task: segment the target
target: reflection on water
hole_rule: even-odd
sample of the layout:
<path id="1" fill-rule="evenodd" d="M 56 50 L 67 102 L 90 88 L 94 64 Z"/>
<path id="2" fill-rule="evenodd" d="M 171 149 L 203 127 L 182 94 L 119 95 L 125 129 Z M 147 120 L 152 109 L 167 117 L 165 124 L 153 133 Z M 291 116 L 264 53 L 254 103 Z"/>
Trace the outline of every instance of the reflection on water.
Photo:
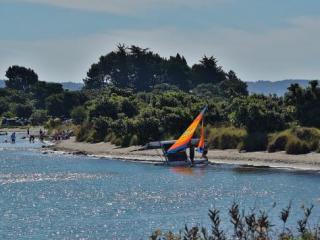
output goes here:
<path id="1" fill-rule="evenodd" d="M 189 176 L 200 176 L 204 174 L 204 168 L 198 168 L 190 167 L 178 166 L 176 167 L 170 167 L 170 171 L 173 173 L 178 174 Z"/>
<path id="2" fill-rule="evenodd" d="M 19 138 L 16 145 L 10 145 L 10 150 L 0 152 L 0 239 L 146 239 L 152 231 L 158 228 L 166 230 L 179 231 L 186 223 L 193 224 L 209 225 L 209 220 L 207 214 L 210 207 L 220 208 L 223 221 L 228 214 L 228 208 L 235 199 L 247 210 L 254 207 L 268 210 L 273 222 L 277 223 L 280 210 L 292 200 L 295 210 L 290 217 L 288 224 L 293 226 L 302 214 L 298 209 L 301 204 L 315 203 L 314 216 L 320 216 L 319 204 L 320 194 L 320 174 L 312 174 L 298 173 L 287 171 L 259 170 L 226 168 L 222 166 L 210 166 L 206 168 L 164 167 L 150 165 L 98 159 L 82 156 L 76 156 L 52 154 L 40 154 L 36 149 L 41 143 L 31 145 Z M 278 206 L 272 208 L 274 201 Z"/>

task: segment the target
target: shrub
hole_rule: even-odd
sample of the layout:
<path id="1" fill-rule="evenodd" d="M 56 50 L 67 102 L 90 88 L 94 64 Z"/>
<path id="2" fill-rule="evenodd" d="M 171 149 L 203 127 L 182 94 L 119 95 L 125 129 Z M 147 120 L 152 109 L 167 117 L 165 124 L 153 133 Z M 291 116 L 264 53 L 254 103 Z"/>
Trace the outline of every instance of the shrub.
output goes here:
<path id="1" fill-rule="evenodd" d="M 17 117 L 22 118 L 29 118 L 31 115 L 33 111 L 33 110 L 32 106 L 23 104 L 17 104 L 14 109 L 14 111 Z"/>
<path id="2" fill-rule="evenodd" d="M 305 141 L 302 141 L 296 138 L 297 139 L 292 139 L 287 143 L 285 148 L 286 152 L 286 153 L 291 154 L 305 154 L 310 152 L 310 149 L 308 145 Z"/>
<path id="3" fill-rule="evenodd" d="M 1 98 L 0 101 L 0 115 L 1 115 L 7 111 L 9 110 L 9 105 L 7 101 L 3 98 Z"/>
<path id="4" fill-rule="evenodd" d="M 223 127 L 219 128 L 212 128 L 209 130 L 208 137 L 208 144 L 210 148 L 223 149 L 236 149 L 238 145 L 242 142 L 246 135 L 247 134 L 245 130 L 243 129 L 236 128 L 232 127 Z"/>
<path id="5" fill-rule="evenodd" d="M 275 99 L 271 97 L 267 97 L 262 95 L 252 95 L 245 98 L 234 98 L 229 108 L 233 111 L 229 115 L 230 122 L 236 126 L 244 127 L 250 132 L 271 132 L 281 130 L 286 127 L 286 121 L 290 118 L 290 114 L 288 113 L 286 108 L 280 100 L 281 99 Z"/>
<path id="6" fill-rule="evenodd" d="M 84 121 L 85 121 L 87 117 L 87 113 L 84 107 L 82 106 L 77 106 L 79 107 L 75 107 L 71 112 L 71 117 L 76 124 L 80 124 Z"/>
<path id="7" fill-rule="evenodd" d="M 292 136 L 288 130 L 285 131 L 270 137 L 270 141 L 267 148 L 268 152 L 284 151 L 287 143 L 289 138 L 290 140 L 292 137 Z"/>
<path id="8" fill-rule="evenodd" d="M 302 128 L 295 128 L 296 134 L 297 137 L 303 141 L 304 141 L 309 144 L 308 145 L 311 151 L 315 151 L 318 148 L 320 139 L 320 132 L 318 129 L 314 128 L 308 128 L 304 127 Z"/>
<path id="9" fill-rule="evenodd" d="M 60 118 L 56 118 L 54 119 L 50 118 L 45 125 L 46 128 L 50 129 L 55 128 L 61 125 L 62 123 L 61 119 Z"/>
<path id="10" fill-rule="evenodd" d="M 243 141 L 238 147 L 241 152 L 243 150 L 248 151 L 265 151 L 267 148 L 267 144 L 268 142 L 267 137 L 267 133 L 263 132 L 256 132 L 252 133 L 247 133 L 249 134 L 245 137 Z"/>
<path id="11" fill-rule="evenodd" d="M 35 110 L 30 117 L 31 124 L 34 125 L 41 125 L 47 121 L 48 120 L 47 111 L 45 110 Z"/>
<path id="12" fill-rule="evenodd" d="M 299 154 L 306 153 L 312 151 L 316 151 L 319 147 L 320 135 L 320 131 L 315 128 L 296 127 L 289 129 L 276 134 L 271 135 L 269 140 L 268 149 L 269 152 L 281 151 L 285 151 L 291 154 Z"/>
<path id="13" fill-rule="evenodd" d="M 93 140 L 89 142 L 95 141 L 93 142 L 99 142 L 104 141 L 105 138 L 107 134 L 109 125 L 110 119 L 105 117 L 98 117 L 93 120 L 93 129 L 92 136 Z"/>
<path id="14" fill-rule="evenodd" d="M 106 136 L 104 140 L 106 142 L 113 142 L 116 137 L 116 136 L 113 132 L 109 132 Z"/>
<path id="15" fill-rule="evenodd" d="M 139 143 L 137 135 L 133 135 L 130 140 L 129 144 L 130 146 L 137 145 L 138 145 L 138 141 Z"/>

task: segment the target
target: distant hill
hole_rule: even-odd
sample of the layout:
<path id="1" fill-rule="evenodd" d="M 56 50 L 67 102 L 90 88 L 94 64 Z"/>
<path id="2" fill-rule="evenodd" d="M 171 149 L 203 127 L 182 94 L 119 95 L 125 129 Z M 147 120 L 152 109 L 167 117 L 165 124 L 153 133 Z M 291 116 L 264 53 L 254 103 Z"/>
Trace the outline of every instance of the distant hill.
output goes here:
<path id="1" fill-rule="evenodd" d="M 67 82 L 63 82 L 61 83 L 64 89 L 72 91 L 80 90 L 83 86 L 83 83 Z M 0 88 L 4 88 L 5 86 L 5 82 L 4 80 L 0 80 Z"/>
<path id="2" fill-rule="evenodd" d="M 310 80 L 294 79 L 289 79 L 287 80 L 274 81 L 260 80 L 256 82 L 247 82 L 248 88 L 249 93 L 254 93 L 267 95 L 271 94 L 275 94 L 279 96 L 283 96 L 286 91 L 287 93 L 287 88 L 292 84 L 297 83 L 302 87 L 307 87 Z"/>
<path id="3" fill-rule="evenodd" d="M 82 89 L 82 88 L 84 85 L 83 83 L 67 82 L 63 82 L 60 84 L 62 84 L 64 89 L 72 91 L 76 91 Z"/>
<path id="4" fill-rule="evenodd" d="M 4 88 L 5 86 L 5 81 L 0 79 L 0 88 Z"/>
<path id="5" fill-rule="evenodd" d="M 271 81 L 265 80 L 261 80 L 254 82 L 246 82 L 248 86 L 248 90 L 251 94 L 253 93 L 269 95 L 270 94 L 275 94 L 279 96 L 283 96 L 289 86 L 294 83 L 298 83 L 300 86 L 304 87 L 308 86 L 308 82 L 311 80 L 293 79 L 287 79 L 289 80 Z M 80 90 L 83 86 L 84 84 L 82 83 L 70 82 L 62 82 L 63 88 L 72 91 Z M 5 84 L 4 80 L 0 80 L 0 88 L 4 88 Z"/>

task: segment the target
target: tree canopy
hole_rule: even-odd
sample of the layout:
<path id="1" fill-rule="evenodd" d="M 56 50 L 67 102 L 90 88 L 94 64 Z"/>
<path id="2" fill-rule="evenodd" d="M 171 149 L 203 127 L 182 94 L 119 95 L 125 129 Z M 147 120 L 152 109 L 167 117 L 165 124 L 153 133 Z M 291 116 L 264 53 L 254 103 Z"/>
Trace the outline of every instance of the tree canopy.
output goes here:
<path id="1" fill-rule="evenodd" d="M 6 72 L 6 76 L 8 79 L 5 83 L 8 88 L 12 88 L 13 89 L 26 91 L 26 90 L 30 89 L 30 87 L 38 82 L 38 75 L 32 69 L 20 66 L 15 65 L 10 67 L 9 67 L 7 71 Z"/>
<path id="2" fill-rule="evenodd" d="M 201 59 L 199 63 L 195 64 L 191 67 L 187 64 L 186 59 L 178 53 L 176 56 L 171 56 L 167 59 L 160 56 L 147 48 L 142 48 L 133 45 L 130 47 L 123 45 L 118 45 L 116 50 L 111 52 L 106 55 L 100 57 L 99 62 L 92 64 L 84 81 L 86 89 L 99 89 L 112 86 L 120 88 L 126 88 L 134 90 L 135 92 L 144 91 L 152 91 L 159 85 L 167 84 L 176 87 L 181 90 L 188 92 L 200 85 L 209 84 L 218 90 L 214 94 L 220 93 L 222 97 L 236 96 L 248 94 L 246 84 L 239 79 L 234 71 L 225 72 L 218 64 L 217 60 L 214 56 L 209 57 L 205 56 Z"/>

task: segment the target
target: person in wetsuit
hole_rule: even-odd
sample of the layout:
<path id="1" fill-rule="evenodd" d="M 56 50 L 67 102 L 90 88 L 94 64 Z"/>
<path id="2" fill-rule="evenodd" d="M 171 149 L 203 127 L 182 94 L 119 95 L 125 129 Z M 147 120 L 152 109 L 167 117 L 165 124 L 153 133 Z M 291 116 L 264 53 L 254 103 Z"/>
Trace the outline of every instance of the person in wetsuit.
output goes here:
<path id="1" fill-rule="evenodd" d="M 193 166 L 194 162 L 195 150 L 193 145 L 190 145 L 189 151 L 190 150 L 189 156 L 192 164 Z"/>

